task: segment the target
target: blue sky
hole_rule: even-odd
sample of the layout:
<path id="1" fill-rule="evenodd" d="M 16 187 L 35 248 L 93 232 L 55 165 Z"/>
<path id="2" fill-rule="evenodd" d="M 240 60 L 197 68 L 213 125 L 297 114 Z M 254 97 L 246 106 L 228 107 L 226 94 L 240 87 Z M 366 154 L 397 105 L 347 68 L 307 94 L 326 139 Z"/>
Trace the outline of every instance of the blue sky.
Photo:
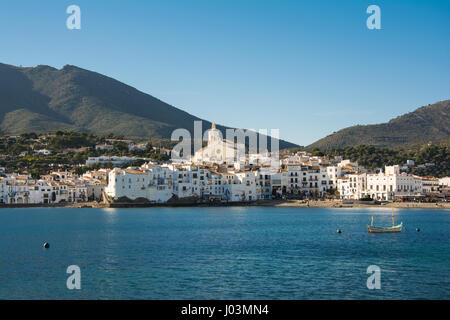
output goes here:
<path id="1" fill-rule="evenodd" d="M 421 106 L 450 98 L 450 1 L 378 1 L 224 0 L 163 0 L 153 1 L 73 0 L 7 1 L 0 2 L 0 62 L 16 65 L 31 66 L 47 64 L 58 68 L 70 64 L 108 75 L 197 116 L 229 126 L 258 129 L 280 128 L 280 138 L 304 145 L 349 125 L 383 122 Z M 80 6 L 82 15 L 82 30 L 67 30 L 66 25 L 66 8 L 73 4 Z M 366 26 L 366 7 L 376 3 L 381 9 L 381 30 L 369 30 Z"/>

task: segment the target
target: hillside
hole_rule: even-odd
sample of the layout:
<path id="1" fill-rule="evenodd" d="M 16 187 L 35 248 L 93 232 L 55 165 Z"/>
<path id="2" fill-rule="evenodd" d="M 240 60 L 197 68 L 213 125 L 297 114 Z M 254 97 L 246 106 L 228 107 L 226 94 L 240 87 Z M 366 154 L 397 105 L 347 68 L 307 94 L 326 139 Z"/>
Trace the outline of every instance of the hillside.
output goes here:
<path id="1" fill-rule="evenodd" d="M 59 70 L 48 66 L 42 66 L 22 68 L 4 64 L 0 64 L 0 129 L 3 133 L 14 134 L 26 132 L 46 132 L 58 130 L 67 130 L 104 135 L 111 133 L 131 138 L 170 138 L 171 133 L 178 128 L 188 129 L 192 134 L 194 121 L 201 119 L 116 80 L 94 72 L 68 65 Z M 280 148 L 286 148 L 295 147 L 295 144 L 280 140 Z M 203 120 L 203 130 L 210 128 L 211 122 Z M 224 133 L 226 127 L 218 125 L 217 128 Z"/>
<path id="2" fill-rule="evenodd" d="M 435 143 L 440 142 L 448 142 L 450 139 L 450 100 L 446 100 L 437 103 L 419 108 L 414 111 L 391 120 L 387 123 L 371 125 L 362 125 L 354 126 L 343 129 L 317 141 L 306 148 L 311 149 L 317 148 L 323 150 L 348 146 L 369 145 L 383 147 L 395 147 L 421 144 L 431 142 Z"/>

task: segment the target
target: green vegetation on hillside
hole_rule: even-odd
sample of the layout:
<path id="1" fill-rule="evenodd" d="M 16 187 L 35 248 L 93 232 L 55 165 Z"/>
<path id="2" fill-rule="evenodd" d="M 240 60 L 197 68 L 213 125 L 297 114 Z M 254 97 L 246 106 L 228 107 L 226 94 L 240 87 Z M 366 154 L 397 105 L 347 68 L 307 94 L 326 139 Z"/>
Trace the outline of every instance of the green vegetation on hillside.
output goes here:
<path id="1" fill-rule="evenodd" d="M 410 167 L 408 173 L 424 176 L 432 176 L 439 177 L 450 176 L 450 147 L 443 145 L 432 145 L 414 149 L 398 149 L 379 148 L 372 146 L 359 145 L 355 147 L 336 148 L 322 151 L 316 148 L 313 152 L 314 155 L 325 155 L 330 157 L 339 156 L 352 161 L 356 161 L 365 168 L 372 170 L 388 165 L 405 164 L 407 160 L 413 160 L 416 164 Z M 420 164 L 426 168 L 419 168 Z"/>
<path id="2" fill-rule="evenodd" d="M 414 111 L 391 120 L 387 123 L 370 125 L 359 125 L 346 128 L 338 131 L 328 136 L 321 139 L 307 147 L 310 150 L 317 148 L 321 150 L 337 148 L 342 148 L 347 146 L 368 145 L 391 148 L 416 146 L 426 144 L 430 142 L 435 143 L 450 143 L 450 99 L 420 108 Z"/>
<path id="3" fill-rule="evenodd" d="M 58 131 L 53 134 L 45 135 L 47 134 L 40 135 L 36 133 L 25 133 L 17 137 L 5 136 L 0 138 L 0 167 L 4 167 L 7 172 L 15 172 L 28 173 L 36 177 L 56 169 L 67 170 L 72 170 L 78 174 L 84 173 L 88 170 L 97 169 L 101 167 L 111 168 L 112 164 L 89 166 L 83 166 L 89 157 L 106 156 L 125 156 L 139 158 L 147 158 L 157 162 L 161 162 L 169 160 L 169 156 L 161 153 L 158 149 L 166 147 L 170 148 L 174 142 L 160 140 L 148 141 L 144 149 L 129 149 L 127 144 L 121 141 L 113 141 L 113 150 L 104 150 L 96 149 L 95 145 L 106 143 L 107 139 L 121 139 L 121 136 L 115 136 L 111 134 L 107 136 L 96 136 L 92 134 Z M 140 165 L 144 162 L 139 159 L 134 162 L 126 165 Z M 52 153 L 46 156 L 38 151 L 48 150 Z"/>

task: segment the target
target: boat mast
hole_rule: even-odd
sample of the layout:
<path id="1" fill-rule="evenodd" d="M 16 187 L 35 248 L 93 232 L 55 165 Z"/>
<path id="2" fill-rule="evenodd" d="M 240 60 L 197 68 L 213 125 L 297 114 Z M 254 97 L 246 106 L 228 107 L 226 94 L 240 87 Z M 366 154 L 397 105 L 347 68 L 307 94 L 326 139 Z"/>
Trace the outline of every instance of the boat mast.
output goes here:
<path id="1" fill-rule="evenodd" d="M 392 226 L 396 225 L 394 223 L 394 208 L 392 208 Z"/>

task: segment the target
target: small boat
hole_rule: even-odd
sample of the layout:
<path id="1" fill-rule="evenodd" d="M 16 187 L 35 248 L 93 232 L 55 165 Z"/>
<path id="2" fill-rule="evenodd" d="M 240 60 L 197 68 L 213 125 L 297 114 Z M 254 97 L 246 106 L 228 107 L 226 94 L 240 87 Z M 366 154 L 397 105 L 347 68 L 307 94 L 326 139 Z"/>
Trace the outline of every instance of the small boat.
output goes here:
<path id="1" fill-rule="evenodd" d="M 392 217 L 390 216 L 372 216 L 371 219 L 371 225 L 367 225 L 368 231 L 370 233 L 395 233 L 402 232 L 402 221 L 400 224 L 396 225 L 395 224 L 394 216 L 394 212 L 392 208 Z M 392 226 L 384 227 L 378 227 L 374 226 L 374 218 L 385 218 L 387 217 L 392 218 Z"/>

